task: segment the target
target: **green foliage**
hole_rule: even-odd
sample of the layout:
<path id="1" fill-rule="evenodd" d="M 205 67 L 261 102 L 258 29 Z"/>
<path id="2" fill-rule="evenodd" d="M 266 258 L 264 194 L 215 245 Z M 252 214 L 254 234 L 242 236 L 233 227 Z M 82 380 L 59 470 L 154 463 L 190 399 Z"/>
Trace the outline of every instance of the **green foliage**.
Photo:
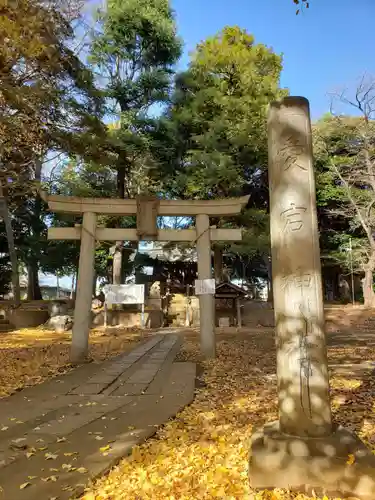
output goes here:
<path id="1" fill-rule="evenodd" d="M 11 273 L 11 268 L 9 254 L 8 245 L 5 236 L 5 234 L 1 231 L 3 222 L 1 220 L 0 227 L 0 296 L 4 295 L 10 291 Z"/>
<path id="2" fill-rule="evenodd" d="M 205 199 L 238 196 L 250 193 L 250 201 L 246 211 L 240 217 L 211 221 L 221 227 L 243 227 L 244 239 L 240 244 L 224 245 L 228 259 L 241 270 L 246 257 L 246 268 L 253 271 L 250 261 L 261 260 L 269 254 L 267 163 L 267 142 L 266 119 L 269 103 L 288 93 L 279 88 L 279 78 L 282 66 L 281 57 L 262 44 L 256 44 L 252 35 L 235 26 L 225 28 L 216 35 L 199 44 L 192 56 L 187 71 L 177 75 L 175 91 L 170 105 L 161 119 L 152 129 L 154 154 L 163 167 L 163 183 L 165 191 L 174 197 Z"/>
<path id="3" fill-rule="evenodd" d="M 118 127 L 114 128 L 113 134 L 115 141 L 117 180 L 117 188 L 119 197 L 130 196 L 140 190 L 146 192 L 154 189 L 153 182 L 143 182 L 157 175 L 157 166 L 150 151 L 150 139 L 147 132 L 148 126 L 147 113 L 151 106 L 168 100 L 170 92 L 172 69 L 181 54 L 181 43 L 176 35 L 174 19 L 168 0 L 110 0 L 107 4 L 107 9 L 98 13 L 98 29 L 92 41 L 91 54 L 91 61 L 101 74 L 103 94 L 107 99 L 108 111 L 119 117 Z M 140 188 L 134 192 L 134 184 Z"/>
<path id="4" fill-rule="evenodd" d="M 73 159 L 61 166 L 56 178 L 51 185 L 51 189 L 53 193 L 68 196 L 97 197 L 115 197 L 116 193 L 116 181 L 114 173 L 107 166 L 91 162 L 79 162 Z"/>
<path id="5" fill-rule="evenodd" d="M 331 241 L 335 248 L 329 254 L 331 260 L 339 264 L 345 273 L 350 273 L 353 266 L 353 272 L 362 273 L 365 267 L 371 252 L 368 243 L 364 238 L 360 237 L 353 238 L 351 235 L 344 233 L 333 233 L 331 237 Z"/>
<path id="6" fill-rule="evenodd" d="M 38 268 L 48 257 L 46 235 L 46 217 L 45 208 L 36 192 L 39 186 L 41 162 L 49 152 L 80 156 L 86 159 L 109 160 L 106 128 L 101 121 L 103 109 L 100 95 L 94 84 L 94 75 L 72 49 L 74 38 L 74 24 L 81 19 L 80 2 L 68 0 L 57 1 L 53 0 L 21 0 L 17 2 L 2 2 L 2 14 L 0 18 L 0 33 L 2 41 L 0 49 L 0 182 L 3 186 L 10 208 L 18 257 L 26 264 L 33 275 L 37 276 Z M 4 228 L 0 228 L 1 238 Z"/>
<path id="7" fill-rule="evenodd" d="M 0 257 L 0 296 L 3 295 L 7 294 L 10 290 L 11 274 L 11 269 L 8 256 L 5 254 L 4 256 Z"/>
<path id="8" fill-rule="evenodd" d="M 279 78 L 282 67 L 281 57 L 262 44 L 256 44 L 252 35 L 237 27 L 229 27 L 198 45 L 187 70 L 177 76 L 173 93 L 171 87 L 174 66 L 181 54 L 181 42 L 177 36 L 173 14 L 168 0 L 108 0 L 105 9 L 99 11 L 90 49 L 91 72 L 70 48 L 74 35 L 72 23 L 81 14 L 70 9 L 71 2 L 21 0 L 16 7 L 7 2 L 7 15 L 0 19 L 0 31 L 5 41 L 0 51 L 2 66 L 0 77 L 0 139 L 2 164 L 7 164 L 7 174 L 17 179 L 8 192 L 19 254 L 24 262 L 39 266 L 43 271 L 61 274 L 75 272 L 80 249 L 77 242 L 46 242 L 47 225 L 70 226 L 81 218 L 59 215 L 48 215 L 40 199 L 23 193 L 36 181 L 32 173 L 36 162 L 49 150 L 65 151 L 73 160 L 62 168 L 56 181 L 48 186 L 51 192 L 77 196 L 132 197 L 141 193 L 152 193 L 165 197 L 198 198 L 228 197 L 251 194 L 249 205 L 241 216 L 214 222 L 223 227 L 243 227 L 244 240 L 230 248 L 236 266 L 253 270 L 252 262 L 266 261 L 269 254 L 266 115 L 269 102 L 284 96 L 288 92 L 279 88 Z M 328 206 L 339 193 L 332 185 L 331 173 L 321 171 L 320 204 Z M 108 243 L 99 243 L 96 252 L 96 267 L 99 276 L 107 277 L 111 263 Z M 134 227 L 134 217 L 115 218 L 103 217 L 98 222 L 111 227 Z M 167 104 L 167 108 L 161 117 L 152 117 L 153 106 Z M 104 126 L 101 120 L 103 112 L 114 117 L 112 125 Z M 123 261 L 124 272 L 130 272 L 133 265 L 128 258 Z"/>
<path id="9" fill-rule="evenodd" d="M 347 271 L 352 265 L 356 272 L 362 272 L 371 269 L 375 245 L 374 237 L 375 217 L 375 184 L 374 180 L 375 124 L 365 117 L 348 117 L 343 116 L 339 118 L 327 115 L 314 126 L 314 137 L 317 171 L 317 195 L 318 205 L 323 208 L 320 215 L 320 222 L 324 255 Z M 349 251 L 349 241 L 351 241 L 352 251 Z"/>
<path id="10" fill-rule="evenodd" d="M 281 58 L 262 44 L 255 44 L 252 36 L 237 27 L 226 27 L 217 35 L 198 45 L 187 71 L 179 75 L 176 82 L 176 89 L 168 116 L 174 122 L 179 138 L 177 148 L 178 170 L 179 176 L 178 181 L 185 196 L 206 198 L 232 196 L 243 193 L 256 170 L 264 168 L 266 164 L 266 115 L 269 102 L 287 93 L 279 89 L 279 77 L 281 69 Z"/>
<path id="11" fill-rule="evenodd" d="M 268 255 L 270 247 L 269 222 L 269 217 L 264 209 L 251 208 L 243 211 L 235 221 L 243 227 L 243 234 L 241 242 L 231 244 L 231 252 L 246 255 L 251 258 L 255 258 L 259 255 Z"/>
<path id="12" fill-rule="evenodd" d="M 89 157 L 101 157 L 102 136 L 105 130 L 100 120 L 101 112 L 101 100 L 93 82 L 93 75 L 70 48 L 74 35 L 72 23 L 79 16 L 79 12 L 71 10 L 72 2 L 36 1 L 22 0 L 18 2 L 4 2 L 0 24 L 0 32 L 3 42 L 0 49 L 0 139 L 1 177 L 12 178 L 14 182 L 20 181 L 21 187 L 24 175 L 47 150 L 54 149 L 70 153 L 76 153 Z"/>
<path id="13" fill-rule="evenodd" d="M 102 78 L 107 79 L 107 95 L 115 100 L 119 104 L 121 111 L 138 110 L 164 99 L 167 95 L 169 88 L 169 76 L 172 67 L 179 57 L 181 52 L 181 44 L 176 36 L 174 21 L 168 0 L 109 0 L 107 4 L 107 10 L 99 13 L 98 20 L 100 24 L 101 33 L 93 39 L 91 60 L 102 70 Z"/>

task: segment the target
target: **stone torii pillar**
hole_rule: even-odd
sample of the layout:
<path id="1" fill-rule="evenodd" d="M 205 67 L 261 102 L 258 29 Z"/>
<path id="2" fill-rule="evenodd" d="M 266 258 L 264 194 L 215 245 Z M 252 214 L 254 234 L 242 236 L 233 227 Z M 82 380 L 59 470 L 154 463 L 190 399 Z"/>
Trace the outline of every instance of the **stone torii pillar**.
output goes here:
<path id="1" fill-rule="evenodd" d="M 268 118 L 270 209 L 273 287 L 276 336 L 279 418 L 277 422 L 268 424 L 253 434 L 249 470 L 250 483 L 253 488 L 268 489 L 276 487 L 303 490 L 322 488 L 327 491 L 342 491 L 369 498 L 375 498 L 374 459 L 357 437 L 344 429 L 333 425 L 330 407 L 328 366 L 326 348 L 319 245 L 312 149 L 312 136 L 308 101 L 301 97 L 286 97 L 282 101 L 271 104 Z M 361 459 L 363 465 L 354 470 L 352 465 L 347 465 L 348 454 L 352 454 Z M 366 481 L 358 481 L 361 474 L 366 476 Z"/>
<path id="2" fill-rule="evenodd" d="M 84 212 L 83 217 L 79 263 L 77 283 L 77 290 L 74 313 L 74 319 L 72 332 L 71 357 L 71 363 L 77 363 L 81 362 L 87 357 L 89 340 L 88 332 L 91 326 L 92 318 L 91 314 L 92 298 L 92 285 L 94 277 L 95 263 L 94 265 L 95 255 L 95 238 L 97 217 L 95 213 L 89 212 Z"/>
<path id="3" fill-rule="evenodd" d="M 201 351 L 205 358 L 214 358 L 216 353 L 215 328 L 215 294 L 200 294 L 199 299 L 200 327 L 201 331 Z M 209 215 L 199 214 L 196 217 L 197 243 L 196 241 L 197 255 L 198 279 L 201 280 L 212 279 L 212 263 Z"/>

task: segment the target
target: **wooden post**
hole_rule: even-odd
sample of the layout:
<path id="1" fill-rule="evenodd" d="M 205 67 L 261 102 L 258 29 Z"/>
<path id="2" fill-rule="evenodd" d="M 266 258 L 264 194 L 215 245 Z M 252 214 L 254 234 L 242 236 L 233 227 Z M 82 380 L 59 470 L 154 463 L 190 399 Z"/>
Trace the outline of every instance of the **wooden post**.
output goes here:
<path id="1" fill-rule="evenodd" d="M 241 308 L 241 301 L 240 297 L 237 297 L 236 299 L 237 317 L 237 327 L 240 328 L 242 327 Z"/>
<path id="2" fill-rule="evenodd" d="M 107 303 L 105 300 L 104 305 L 104 327 L 106 330 L 108 323 L 108 310 Z"/>
<path id="3" fill-rule="evenodd" d="M 200 319 L 200 329 L 201 351 L 205 358 L 215 358 L 215 312 L 214 295 L 199 295 Z M 196 219 L 198 271 L 198 280 L 212 279 L 211 258 L 211 247 L 209 221 L 209 215 L 197 215 Z"/>
<path id="4" fill-rule="evenodd" d="M 141 328 L 144 329 L 145 327 L 145 305 L 143 302 L 141 305 Z"/>
<path id="5" fill-rule="evenodd" d="M 79 265 L 77 284 L 77 293 L 74 314 L 74 323 L 72 333 L 71 358 L 71 363 L 79 363 L 85 361 L 88 353 L 89 335 L 91 324 L 92 289 L 93 285 L 94 269 L 95 246 L 96 214 L 91 212 L 84 212 L 83 217 Z"/>
<path id="6" fill-rule="evenodd" d="M 189 327 L 190 319 L 189 302 L 189 285 L 186 285 L 186 307 L 185 322 L 185 326 L 188 327 Z"/>
<path id="7" fill-rule="evenodd" d="M 216 284 L 217 284 L 221 283 L 223 276 L 223 252 L 222 248 L 217 245 L 214 245 L 214 275 Z"/>

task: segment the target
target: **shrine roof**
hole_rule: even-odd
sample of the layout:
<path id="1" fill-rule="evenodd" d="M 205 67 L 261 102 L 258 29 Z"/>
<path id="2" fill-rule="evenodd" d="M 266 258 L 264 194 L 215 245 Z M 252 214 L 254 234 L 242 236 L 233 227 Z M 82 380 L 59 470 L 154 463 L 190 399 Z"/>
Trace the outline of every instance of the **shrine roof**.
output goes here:
<path id="1" fill-rule="evenodd" d="M 242 288 L 230 282 L 223 282 L 217 285 L 216 284 L 215 296 L 241 296 L 239 295 L 246 296 L 247 292 Z"/>

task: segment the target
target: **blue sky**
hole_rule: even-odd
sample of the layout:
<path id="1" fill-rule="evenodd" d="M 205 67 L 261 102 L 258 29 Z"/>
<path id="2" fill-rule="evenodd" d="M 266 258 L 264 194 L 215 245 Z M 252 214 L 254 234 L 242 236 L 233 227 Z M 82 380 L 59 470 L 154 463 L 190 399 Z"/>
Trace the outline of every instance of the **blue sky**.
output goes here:
<path id="1" fill-rule="evenodd" d="M 171 0 L 176 14 L 179 33 L 185 44 L 185 52 L 180 64 L 181 69 L 188 63 L 188 52 L 193 50 L 197 43 L 221 30 L 225 25 L 237 25 L 253 34 L 256 41 L 272 47 L 274 51 L 284 55 L 284 68 L 281 79 L 281 85 L 289 88 L 292 95 L 304 95 L 310 100 L 312 116 L 314 120 L 330 109 L 330 99 L 327 93 L 342 87 L 354 88 L 359 78 L 365 73 L 375 76 L 375 31 L 373 26 L 375 17 L 375 0 L 310 0 L 310 8 L 299 15 L 295 15 L 296 8 L 292 0 Z"/>

